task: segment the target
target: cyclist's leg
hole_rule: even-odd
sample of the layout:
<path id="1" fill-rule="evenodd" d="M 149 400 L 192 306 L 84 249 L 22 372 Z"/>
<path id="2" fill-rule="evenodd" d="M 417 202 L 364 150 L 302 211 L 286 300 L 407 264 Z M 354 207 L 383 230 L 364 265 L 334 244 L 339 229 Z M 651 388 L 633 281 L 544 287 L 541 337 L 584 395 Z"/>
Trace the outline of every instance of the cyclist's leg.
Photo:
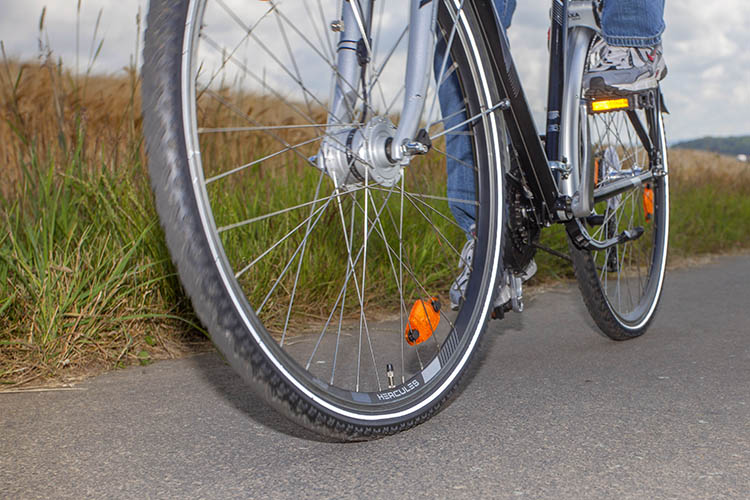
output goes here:
<path id="1" fill-rule="evenodd" d="M 664 0 L 608 0 L 604 5 L 602 15 L 602 38 L 597 40 L 592 48 L 592 54 L 597 54 L 598 62 L 590 68 L 583 82 L 593 92 L 612 92 L 625 93 L 641 91 L 656 87 L 659 81 L 666 76 L 667 70 L 662 54 L 661 35 L 665 27 L 663 18 Z"/>
<path id="2" fill-rule="evenodd" d="M 454 200 L 475 200 L 474 162 L 470 137 L 466 133 L 469 127 L 465 125 L 446 135 L 446 141 L 447 197 L 452 200 L 449 204 L 452 214 L 469 239 L 472 226 L 476 217 L 474 204 L 462 203 Z M 449 55 L 445 64 L 447 76 L 444 76 L 438 94 L 442 114 L 444 118 L 443 128 L 449 129 L 458 125 L 466 120 L 463 99 L 455 73 L 450 72 L 451 63 Z M 446 47 L 446 40 L 440 39 L 437 44 L 434 66 L 435 78 L 440 78 L 439 73 L 443 65 Z"/>
<path id="3" fill-rule="evenodd" d="M 661 36 L 665 28 L 664 18 L 663 20 L 665 0 L 609 0 L 604 3 L 601 22 L 604 40 L 610 45 L 614 46 L 637 47 L 651 47 L 657 45 L 661 42 Z"/>
<path id="4" fill-rule="evenodd" d="M 447 197 L 453 200 L 475 200 L 475 194 L 472 149 L 467 125 L 457 129 L 446 136 Z M 446 41 L 440 37 L 437 44 L 434 61 L 434 71 L 437 82 L 441 79 L 440 71 L 443 67 L 448 76 L 443 78 L 438 95 L 442 116 L 446 118 L 443 125 L 447 129 L 455 126 L 466 120 L 466 114 L 460 111 L 464 105 L 457 77 L 450 70 L 452 62 L 448 54 L 445 65 L 443 61 L 446 56 Z M 474 205 L 452 201 L 448 203 L 455 219 L 470 239 L 472 227 L 476 218 Z M 517 0 L 494 0 L 497 15 L 505 29 L 509 28 Z"/>

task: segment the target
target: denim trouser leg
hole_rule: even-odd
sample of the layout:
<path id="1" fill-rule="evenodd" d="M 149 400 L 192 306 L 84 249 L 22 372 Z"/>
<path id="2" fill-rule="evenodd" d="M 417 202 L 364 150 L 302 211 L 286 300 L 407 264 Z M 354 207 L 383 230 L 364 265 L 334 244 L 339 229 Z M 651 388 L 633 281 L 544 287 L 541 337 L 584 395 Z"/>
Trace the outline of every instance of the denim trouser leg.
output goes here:
<path id="1" fill-rule="evenodd" d="M 661 36 L 665 28 L 665 24 L 663 19 L 665 0 L 605 0 L 602 15 L 602 31 L 606 42 L 611 45 L 633 47 L 644 47 L 656 45 L 661 41 Z"/>
<path id="2" fill-rule="evenodd" d="M 473 149 L 468 125 L 446 134 L 446 151 L 448 155 L 446 160 L 447 178 L 447 197 L 456 200 L 476 200 Z M 448 129 L 466 120 L 465 106 L 456 73 L 452 72 L 443 82 L 438 91 L 439 101 L 444 122 L 444 127 Z M 476 205 L 452 201 L 448 204 L 458 225 L 470 236 L 471 227 L 476 219 Z M 509 25 L 515 7 L 516 0 L 494 0 L 498 14 L 506 29 Z M 434 70 L 436 81 L 440 81 L 439 75 L 446 52 L 446 41 L 441 38 L 437 41 L 434 63 Z M 448 56 L 445 68 L 449 73 L 452 62 Z"/>
<path id="3" fill-rule="evenodd" d="M 665 0 L 605 0 L 602 15 L 602 29 L 605 40 L 610 44 L 624 46 L 650 46 L 660 42 L 665 25 L 663 20 L 664 4 Z M 471 139 L 467 134 L 469 127 L 465 126 L 446 135 L 447 197 L 462 200 L 475 200 L 474 160 Z M 449 128 L 467 119 L 465 112 L 460 112 L 464 107 L 457 76 L 453 72 L 441 85 L 438 94 L 442 115 L 447 118 L 444 123 L 445 128 Z M 450 209 L 460 227 L 469 235 L 471 227 L 476 218 L 475 206 L 458 202 L 449 202 Z M 510 25 L 512 16 L 516 6 L 516 0 L 494 0 L 496 10 L 503 27 L 507 29 Z M 446 49 L 446 40 L 438 40 L 434 62 L 434 71 L 437 82 Z M 449 57 L 445 68 L 450 68 L 451 62 Z"/>

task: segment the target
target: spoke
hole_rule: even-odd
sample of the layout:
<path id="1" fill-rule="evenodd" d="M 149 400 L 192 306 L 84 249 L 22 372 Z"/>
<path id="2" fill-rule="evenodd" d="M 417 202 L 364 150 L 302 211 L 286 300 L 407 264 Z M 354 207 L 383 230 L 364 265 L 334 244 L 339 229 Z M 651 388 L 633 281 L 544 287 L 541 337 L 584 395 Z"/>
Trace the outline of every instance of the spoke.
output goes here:
<path id="1" fill-rule="evenodd" d="M 238 280 L 242 275 L 254 266 L 258 262 L 296 232 L 304 225 L 308 222 L 312 216 L 304 220 L 279 240 L 266 250 L 249 264 L 240 271 L 234 275 Z M 327 207 L 330 202 L 330 199 L 324 206 L 316 210 L 312 215 L 317 215 L 317 213 L 323 211 Z"/>
<path id="2" fill-rule="evenodd" d="M 460 128 L 469 123 L 473 122 L 478 119 L 492 113 L 496 110 L 505 105 L 505 101 L 501 101 L 494 105 L 490 108 L 486 110 L 482 111 L 471 117 L 445 130 L 430 137 L 431 140 L 433 141 Z"/>
<path id="3" fill-rule="evenodd" d="M 327 44 L 331 57 L 329 64 L 333 65 L 333 61 L 335 58 L 335 51 L 333 45 L 326 29 L 328 21 L 325 17 L 324 11 L 321 2 L 321 0 L 317 0 L 318 9 L 320 17 L 321 24 L 324 28 L 323 29 L 324 37 L 327 42 Z M 339 18 L 341 17 L 339 12 Z M 307 4 L 307 2 L 304 3 Z"/>
<path id="4" fill-rule="evenodd" d="M 377 229 L 376 233 L 380 236 L 382 241 L 386 244 L 387 255 L 389 259 L 391 270 L 394 276 L 394 281 L 396 282 L 399 293 L 401 307 L 405 309 L 405 303 L 403 299 L 403 292 L 399 278 L 393 258 L 390 245 L 388 243 L 387 237 L 381 220 L 373 221 L 373 225 L 377 224 Z M 370 203 L 373 209 L 377 212 L 377 207 L 375 204 L 374 197 L 370 195 Z M 363 214 L 365 213 L 364 208 L 359 203 L 355 201 L 355 206 L 358 207 Z"/>
<path id="5" fill-rule="evenodd" d="M 400 206 L 398 232 L 398 241 L 399 247 L 398 251 L 399 271 L 399 289 L 403 291 L 403 216 L 404 212 L 405 184 L 405 179 L 404 166 L 401 167 L 400 192 Z M 404 355 L 405 343 L 405 338 L 401 337 L 401 365 L 402 383 L 405 383 L 405 360 Z M 405 330 L 404 317 L 406 313 L 406 306 L 400 312 L 400 326 L 399 335 L 401 336 Z M 403 292 L 402 295 L 402 302 L 403 300 Z"/>
<path id="6" fill-rule="evenodd" d="M 302 242 L 300 243 L 269 291 L 255 313 L 259 315 L 262 310 L 283 278 L 286 274 L 300 251 L 304 254 L 308 237 L 317 225 L 320 219 L 325 212 L 325 208 L 330 204 L 330 199 L 320 212 L 311 211 L 310 215 L 307 219 L 307 229 Z M 280 344 L 282 347 L 285 337 L 286 331 L 288 324 L 289 316 L 287 316 Z M 317 216 L 314 222 L 311 221 L 316 212 Z M 294 298 L 294 291 L 292 294 L 292 303 Z M 299 274 L 299 268 L 298 266 L 297 279 Z M 295 291 L 297 282 L 295 278 Z M 302 257 L 299 262 L 301 266 Z M 289 311 L 291 310 L 291 303 Z"/>
<path id="7" fill-rule="evenodd" d="M 280 69 L 285 73 L 301 88 L 303 95 L 308 96 L 325 109 L 325 105 L 306 87 L 299 76 L 299 72 L 297 70 L 297 76 L 278 58 L 275 52 L 266 46 L 235 13 L 231 11 L 230 15 L 233 19 L 241 28 L 247 32 L 249 37 L 253 39 L 257 44 L 272 60 L 276 62 Z M 296 32 L 315 50 L 320 54 L 307 37 L 300 33 L 292 23 L 289 23 Z M 275 4 L 273 6 L 280 24 L 281 18 L 289 22 L 283 14 L 278 10 Z M 239 64 L 233 56 L 229 58 L 242 68 L 247 69 L 244 64 Z M 212 45 L 219 46 L 216 42 L 206 36 L 205 39 Z M 307 96 L 305 99 L 309 111 L 311 111 Z M 286 35 L 282 27 L 282 37 L 286 39 Z M 293 65 L 297 68 L 293 54 L 292 57 Z M 291 55 L 291 50 L 287 41 L 287 46 Z M 247 71 L 247 73 L 253 76 L 251 72 Z M 327 59 L 321 54 L 324 60 Z M 266 82 L 262 82 L 264 86 Z"/>
<path id="8" fill-rule="evenodd" d="M 207 185 L 230 175 L 237 173 L 253 166 L 288 152 L 299 150 L 297 149 L 320 140 L 324 138 L 324 136 L 318 136 L 309 140 L 293 145 L 288 146 L 281 150 L 246 164 L 234 168 L 230 170 L 209 178 L 205 180 L 205 184 Z M 309 163 L 309 159 L 305 160 Z"/>
<path id="9" fill-rule="evenodd" d="M 458 8 L 456 15 L 450 12 L 453 21 L 453 25 L 448 39 L 446 43 L 446 47 L 445 52 L 442 58 L 440 69 L 435 78 L 435 91 L 429 113 L 426 115 L 430 118 L 433 114 L 438 100 L 439 89 L 443 82 L 443 79 L 449 75 L 445 74 L 450 52 L 458 26 L 457 16 L 462 12 L 465 0 L 461 0 L 461 3 Z"/>
<path id="10" fill-rule="evenodd" d="M 344 284 L 343 291 L 343 296 L 341 308 L 339 314 L 339 318 L 333 364 L 331 375 L 330 384 L 334 383 L 336 364 L 340 341 L 341 332 L 343 317 L 346 295 L 346 288 L 348 281 L 348 277 Z M 350 223 L 350 239 L 353 239 L 354 229 L 354 217 L 355 213 L 353 203 L 352 205 Z M 335 305 L 331 312 L 335 311 Z"/>
<path id="11" fill-rule="evenodd" d="M 347 195 L 349 193 L 362 190 L 365 187 L 358 187 L 360 188 L 355 188 L 347 192 L 340 192 L 338 193 L 334 191 L 331 195 L 323 198 L 317 199 L 294 206 L 283 209 L 267 214 L 249 219 L 236 223 L 218 228 L 219 233 L 247 225 L 295 210 L 319 203 L 323 201 L 328 201 L 332 199 Z"/>
<path id="12" fill-rule="evenodd" d="M 397 275 L 393 259 L 395 252 L 388 241 L 386 234 L 381 221 L 378 221 L 379 233 L 378 233 L 386 247 L 386 252 L 388 256 L 392 271 L 398 287 L 400 302 L 400 316 L 402 325 L 401 326 L 400 332 L 405 331 L 403 327 L 403 315 L 406 311 L 407 307 L 403 297 L 402 283 L 398 280 L 402 279 Z M 402 384 L 405 380 L 403 366 L 404 346 L 405 340 L 402 336 L 400 344 L 401 344 L 402 364 Z M 439 342 L 437 341 L 437 337 L 433 332 L 432 338 L 438 348 L 439 348 Z M 398 257 L 400 264 L 399 268 L 402 269 L 401 254 Z M 427 317 L 431 327 L 432 327 L 431 321 L 425 310 L 425 317 Z M 401 220 L 400 224 L 402 224 L 402 217 Z M 424 308 L 424 303 L 421 304 Z M 373 201 L 373 208 L 375 208 Z"/>
<path id="13" fill-rule="evenodd" d="M 232 103 L 228 101 L 218 94 L 208 89 L 206 93 L 211 97 L 230 109 L 235 115 L 252 125 L 257 127 L 261 127 L 264 125 L 252 118 Z M 309 163 L 309 159 L 297 151 L 293 149 L 289 143 L 276 134 L 266 129 L 264 133 L 277 141 L 297 154 L 307 163 Z M 310 123 L 314 123 L 312 119 L 308 119 Z M 324 131 L 319 130 L 319 133 L 324 134 Z"/>
<path id="14" fill-rule="evenodd" d="M 365 20 L 363 14 L 360 9 L 360 5 L 358 0 L 354 0 L 349 2 L 360 32 L 363 41 L 367 50 L 367 54 L 370 58 L 372 55 L 372 49 L 370 45 L 369 36 L 366 29 L 364 24 Z"/>
<path id="15" fill-rule="evenodd" d="M 343 208 L 340 199 L 337 199 L 337 204 L 342 230 L 344 237 L 347 250 L 348 267 L 353 270 L 356 268 L 352 258 L 352 242 L 347 235 L 345 217 L 344 218 Z M 360 340 L 361 338 L 362 318 L 364 315 L 364 305 L 363 290 L 361 290 L 355 272 L 353 274 L 355 289 L 359 303 L 361 313 L 360 320 Z M 357 375 L 355 389 L 358 393 L 359 388 L 360 358 L 358 353 L 357 366 Z M 334 178 L 333 176 L 334 182 L 338 189 L 338 185 L 335 175 Z M 366 318 L 365 320 L 365 328 L 366 326 Z M 324 333 L 322 331 L 321 338 Z"/>
<path id="16" fill-rule="evenodd" d="M 441 123 L 443 123 L 461 114 L 465 114 L 466 108 L 462 108 L 446 116 L 443 117 L 443 118 L 436 120 L 432 122 L 427 126 L 427 130 L 429 130 L 433 127 Z"/>
<path id="17" fill-rule="evenodd" d="M 382 1 L 378 3 L 380 7 L 379 15 L 377 16 L 378 22 L 373 39 L 373 48 L 372 61 L 375 66 L 377 58 L 379 49 L 379 42 L 381 37 L 382 29 L 384 14 L 385 3 L 386 2 Z M 374 14 L 374 12 L 371 12 L 371 19 Z"/>
<path id="18" fill-rule="evenodd" d="M 382 87 L 380 84 L 380 78 L 385 68 L 398 47 L 401 43 L 408 31 L 408 27 L 407 25 L 398 37 L 385 58 L 376 71 L 372 73 L 371 80 L 368 84 L 368 93 L 372 93 L 373 89 L 377 84 L 382 96 Z"/>
<path id="19" fill-rule="evenodd" d="M 324 123 L 316 123 L 314 124 L 286 125 L 263 125 L 257 126 L 235 127 L 203 128 L 198 128 L 198 134 L 219 133 L 250 132 L 272 130 L 290 130 L 310 128 L 320 128 L 328 126 Z M 349 127 L 359 125 L 356 123 L 348 123 L 344 124 L 336 124 L 339 126 Z M 322 138 L 323 136 L 317 137 Z"/>
<path id="20" fill-rule="evenodd" d="M 295 297 L 301 269 L 305 254 L 308 237 L 312 230 L 310 223 L 309 221 L 305 236 L 303 239 L 303 244 L 300 259 L 299 259 L 292 291 L 286 317 L 280 345 L 283 346 L 284 340 L 286 336 L 288 326 Z M 324 174 L 321 171 L 314 196 L 317 200 L 321 187 Z M 315 206 L 314 204 L 311 208 L 310 214 L 314 213 Z M 320 217 L 319 216 L 315 223 L 316 225 Z"/>
<path id="21" fill-rule="evenodd" d="M 315 17 L 313 13 L 310 9 L 310 2 L 306 1 L 301 3 L 304 5 L 308 19 L 310 22 L 320 45 L 322 52 L 327 48 L 331 49 L 330 40 L 327 35 L 326 23 L 324 20 L 322 24 L 315 22 Z M 334 56 L 332 51 L 329 52 L 330 59 L 324 56 L 322 57 L 331 64 Z M 320 26 L 324 28 L 321 34 Z M 320 0 L 318 0 L 318 4 L 320 7 Z"/>
<path id="22" fill-rule="evenodd" d="M 467 168 L 471 168 L 472 170 L 477 171 L 477 168 L 472 164 L 470 164 L 454 156 L 449 154 L 433 145 L 433 149 L 437 152 L 450 159 L 456 162 L 462 166 Z"/>
<path id="23" fill-rule="evenodd" d="M 302 110 L 288 101 L 283 95 L 274 88 L 270 86 L 266 83 L 265 79 L 258 76 L 253 72 L 243 63 L 234 57 L 230 57 L 230 61 L 242 71 L 249 76 L 280 101 L 310 124 L 316 123 L 316 121 Z M 220 52 L 224 51 L 220 45 L 207 35 L 202 36 L 209 46 Z M 240 116 L 245 117 L 252 123 L 258 127 L 263 125 L 253 120 L 249 120 L 245 112 L 240 111 Z M 214 93 L 214 95 L 219 95 Z"/>
<path id="24" fill-rule="evenodd" d="M 320 52 L 312 43 L 283 13 L 279 12 L 279 16 L 316 52 L 327 64 L 334 73 L 335 76 L 339 77 L 337 81 L 344 81 L 346 85 L 355 95 L 359 100 L 364 102 L 365 100 L 358 90 L 349 82 L 344 79 L 333 62 L 328 60 L 325 55 Z M 368 103 L 368 109 L 375 113 Z M 353 114 L 353 110 L 349 108 L 349 111 Z"/>
<path id="25" fill-rule="evenodd" d="M 242 38 L 229 53 L 230 57 L 234 55 L 241 45 L 248 39 L 250 35 L 261 22 L 267 18 L 275 9 L 275 5 L 272 4 L 270 8 L 265 11 L 251 27 L 243 27 L 245 34 Z M 229 57 L 226 58 L 222 57 L 222 63 L 210 78 L 209 81 L 205 86 L 206 89 L 210 86 L 218 75 L 220 71 L 226 67 L 226 63 L 229 61 Z M 233 11 L 221 0 L 217 0 L 220 6 L 236 21 L 239 19 Z M 199 92 L 199 98 L 202 92 L 203 91 Z"/>
<path id="26" fill-rule="evenodd" d="M 365 205 L 363 225 L 364 243 L 364 255 L 362 267 L 362 289 L 364 294 L 366 287 L 367 253 L 369 240 L 368 234 L 369 235 L 367 224 L 369 220 L 368 212 L 369 210 L 369 205 L 368 201 L 370 196 L 370 192 L 367 188 L 364 193 L 365 201 Z M 379 377 L 377 366 L 369 331 L 366 322 L 365 325 L 366 336 L 372 359 L 378 387 L 378 390 L 382 390 Z M 360 338 L 362 333 L 362 323 L 364 319 L 364 307 L 361 305 L 360 330 Z M 365 173 L 365 186 L 369 186 L 369 169 L 367 169 Z M 359 371 L 356 379 L 359 381 Z M 357 386 L 359 386 L 359 382 L 357 382 Z"/>
<path id="27" fill-rule="evenodd" d="M 463 262 L 465 266 L 471 267 L 467 261 L 462 257 L 460 252 L 452 245 L 450 241 L 440 230 L 425 213 L 419 207 L 411 198 L 407 196 L 412 205 L 422 216 L 429 224 L 438 235 L 454 253 L 454 254 L 458 256 L 461 262 Z"/>
<path id="28" fill-rule="evenodd" d="M 402 267 L 412 279 L 417 287 L 427 296 L 432 296 L 432 294 L 426 290 L 422 283 L 418 280 L 411 267 L 407 255 L 403 255 L 403 259 L 399 257 L 399 263 Z M 440 314 L 451 327 L 451 331 L 455 329 L 455 325 L 453 323 L 444 313 L 441 308 Z M 386 208 L 395 228 L 396 224 L 392 214 L 388 208 Z M 395 255 L 395 252 L 387 242 L 385 244 L 391 253 Z"/>
<path id="29" fill-rule="evenodd" d="M 417 202 L 426 208 L 428 208 L 436 214 L 440 216 L 442 219 L 451 224 L 455 227 L 459 229 L 463 232 L 463 228 L 458 224 L 452 216 L 445 215 L 445 214 L 437 209 L 431 205 L 422 200 L 415 197 L 410 196 L 410 200 L 412 203 Z"/>
<path id="30" fill-rule="evenodd" d="M 342 229 L 347 247 L 348 256 L 347 269 L 347 275 L 343 286 L 339 294 L 339 299 L 344 293 L 350 278 L 354 278 L 355 289 L 360 305 L 361 310 L 363 310 L 363 298 L 354 269 L 364 251 L 364 245 L 361 246 L 356 256 L 352 259 L 351 255 L 352 251 L 351 244 L 354 235 L 347 235 L 345 218 L 343 214 L 343 206 L 337 198 L 338 210 L 342 225 Z M 318 339 L 315 347 L 309 358 L 308 365 L 312 360 L 322 339 L 326 331 L 325 327 Z M 376 222 L 382 214 L 383 209 L 387 207 L 388 197 L 385 201 L 376 215 Z M 327 323 L 328 324 L 335 310 L 339 300 L 337 299 Z M 367 232 L 367 238 L 373 230 L 376 224 L 373 224 Z M 369 332 L 365 316 L 364 321 L 366 332 Z M 338 337 L 337 339 L 337 347 L 338 345 Z"/>
<path id="31" fill-rule="evenodd" d="M 402 84 L 398 92 L 396 93 L 391 102 L 386 109 L 385 113 L 383 114 L 388 115 L 393 107 L 401 96 L 405 91 L 406 87 L 405 88 L 405 84 Z"/>
<path id="32" fill-rule="evenodd" d="M 436 200 L 448 202 L 467 204 L 476 206 L 480 206 L 478 202 L 474 200 L 444 197 L 440 196 L 423 194 L 421 193 L 416 193 L 408 191 L 404 191 L 404 194 L 410 197 Z M 388 191 L 384 189 L 379 187 L 372 187 L 371 189 L 382 191 Z"/>

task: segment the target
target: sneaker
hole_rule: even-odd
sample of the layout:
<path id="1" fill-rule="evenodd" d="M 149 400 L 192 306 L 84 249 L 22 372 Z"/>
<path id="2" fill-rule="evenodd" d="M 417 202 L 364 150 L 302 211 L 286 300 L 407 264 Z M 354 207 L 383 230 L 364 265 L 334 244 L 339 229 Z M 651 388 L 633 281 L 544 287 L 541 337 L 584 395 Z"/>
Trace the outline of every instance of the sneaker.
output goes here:
<path id="1" fill-rule="evenodd" d="M 466 289 L 470 276 L 474 250 L 476 240 L 472 236 L 465 244 L 462 250 L 458 267 L 461 271 L 452 284 L 449 293 L 452 310 L 457 310 L 464 298 Z M 495 300 L 494 307 L 497 308 L 511 301 L 512 297 L 510 285 L 505 278 L 499 288 L 499 292 Z M 520 277 L 523 282 L 531 278 L 537 271 L 537 266 L 533 258 Z M 472 234 L 475 232 L 472 226 Z"/>
<path id="2" fill-rule="evenodd" d="M 667 75 L 667 69 L 663 57 L 661 44 L 651 47 L 642 48 L 609 46 L 604 40 L 598 39 L 591 48 L 591 55 L 590 68 L 584 76 L 583 86 L 589 89 L 588 94 L 597 94 L 601 93 L 612 94 L 626 94 L 656 88 L 659 81 Z"/>
<path id="3" fill-rule="evenodd" d="M 452 310 L 457 310 L 464 297 L 465 292 L 470 275 L 476 238 L 470 237 L 465 244 L 462 250 L 458 266 L 461 271 L 452 284 L 449 293 Z M 474 230 L 472 226 L 472 235 Z"/>

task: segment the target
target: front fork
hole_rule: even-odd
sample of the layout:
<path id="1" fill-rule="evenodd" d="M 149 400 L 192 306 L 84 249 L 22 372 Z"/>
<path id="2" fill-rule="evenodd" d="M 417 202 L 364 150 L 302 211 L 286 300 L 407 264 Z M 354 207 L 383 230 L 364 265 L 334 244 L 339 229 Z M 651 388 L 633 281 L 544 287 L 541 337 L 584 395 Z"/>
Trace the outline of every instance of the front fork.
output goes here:
<path id="1" fill-rule="evenodd" d="M 382 133 L 389 128 L 384 126 L 369 127 L 378 130 L 377 135 L 358 137 L 354 136 L 365 134 L 361 116 L 357 114 L 358 110 L 364 112 L 372 105 L 368 101 L 371 90 L 368 81 L 362 81 L 363 65 L 372 64 L 372 41 L 369 36 L 372 1 L 345 0 L 342 6 L 342 20 L 332 23 L 332 28 L 340 31 L 337 53 L 336 69 L 332 82 L 331 105 L 327 120 L 326 135 L 318 155 L 317 165 L 340 181 L 345 182 L 355 160 L 382 171 L 408 163 L 412 153 L 408 145 L 414 141 L 424 108 L 435 46 L 435 27 L 438 1 L 410 0 L 408 54 L 405 77 L 405 94 L 398 127 L 392 127 L 390 133 Z M 382 68 L 372 67 L 371 78 L 377 78 Z M 373 111 L 369 108 L 370 119 L 375 119 Z M 387 179 L 388 175 L 384 173 L 382 178 Z"/>
<path id="2" fill-rule="evenodd" d="M 562 106 L 560 134 L 561 155 L 564 168 L 556 172 L 558 185 L 561 195 L 571 197 L 571 209 L 574 217 L 587 217 L 593 209 L 593 164 L 592 152 L 580 146 L 589 144 L 586 139 L 589 135 L 586 104 L 582 94 L 582 81 L 589 45 L 594 35 L 594 31 L 588 27 L 579 26 L 570 28 L 568 36 L 568 51 L 566 59 L 566 83 Z"/>

